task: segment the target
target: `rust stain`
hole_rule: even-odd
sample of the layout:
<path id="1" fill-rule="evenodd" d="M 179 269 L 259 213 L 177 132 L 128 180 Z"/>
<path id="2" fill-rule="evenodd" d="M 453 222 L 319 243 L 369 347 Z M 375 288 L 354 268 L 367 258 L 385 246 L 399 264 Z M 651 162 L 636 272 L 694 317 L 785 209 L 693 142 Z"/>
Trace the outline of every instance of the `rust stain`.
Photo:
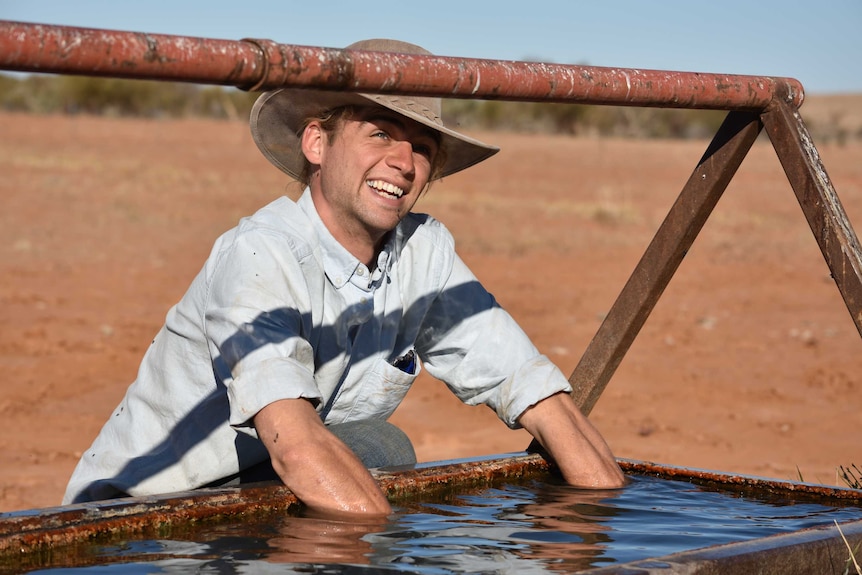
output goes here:
<path id="1" fill-rule="evenodd" d="M 0 69 L 78 74 L 90 74 L 97 70 L 99 75 L 231 85 L 247 89 L 272 89 L 285 86 L 368 92 L 457 96 L 518 101 L 545 101 L 594 104 L 736 110 L 764 110 L 777 96 L 796 106 L 802 103 L 802 86 L 794 79 L 616 68 L 385 53 L 278 44 L 269 40 L 235 41 L 0 21 Z"/>
<path id="2" fill-rule="evenodd" d="M 274 512 L 288 512 L 300 503 L 285 486 L 274 483 L 264 483 L 242 487 L 222 489 L 208 489 L 172 495 L 134 498 L 0 514 L 0 559 L 26 554 L 111 536 L 154 533 L 159 529 L 192 523 Z M 395 471 L 375 471 L 373 475 L 391 500 L 414 498 L 433 492 L 462 490 L 542 475 L 553 471 L 553 467 L 535 453 L 476 460 L 442 463 Z M 723 489 L 732 489 L 797 499 L 827 500 L 862 505 L 862 491 L 809 484 L 777 481 L 753 477 L 669 466 L 621 459 L 619 464 L 627 474 L 640 474 L 691 482 Z"/>

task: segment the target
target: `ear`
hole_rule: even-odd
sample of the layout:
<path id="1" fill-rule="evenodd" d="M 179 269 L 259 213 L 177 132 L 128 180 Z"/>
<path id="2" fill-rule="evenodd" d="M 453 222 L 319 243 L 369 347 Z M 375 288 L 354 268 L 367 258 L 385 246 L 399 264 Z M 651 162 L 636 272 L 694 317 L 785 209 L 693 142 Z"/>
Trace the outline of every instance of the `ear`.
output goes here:
<path id="1" fill-rule="evenodd" d="M 310 164 L 315 165 L 320 165 L 323 154 L 325 141 L 325 135 L 323 129 L 318 121 L 312 121 L 307 125 L 302 134 L 301 141 L 301 148 L 304 155 Z"/>

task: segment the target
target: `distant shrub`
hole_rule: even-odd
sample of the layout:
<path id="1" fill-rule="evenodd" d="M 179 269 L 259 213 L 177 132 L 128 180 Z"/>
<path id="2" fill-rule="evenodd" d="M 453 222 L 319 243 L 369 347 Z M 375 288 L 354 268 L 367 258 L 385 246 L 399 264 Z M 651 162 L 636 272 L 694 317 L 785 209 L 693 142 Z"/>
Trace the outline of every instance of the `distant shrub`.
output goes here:
<path id="1" fill-rule="evenodd" d="M 84 76 L 59 76 L 34 74 L 20 78 L 0 74 L 0 107 L 5 110 L 38 113 L 94 114 L 99 115 L 153 117 L 175 117 L 198 116 L 225 118 L 247 117 L 256 95 L 243 92 L 238 89 L 169 82 L 90 77 Z"/>
<path id="2" fill-rule="evenodd" d="M 444 102 L 445 122 L 465 128 L 558 134 L 650 138 L 708 138 L 715 134 L 727 112 L 713 111 L 646 108 L 550 103 L 526 103 L 499 101 L 467 100 L 448 100 Z"/>

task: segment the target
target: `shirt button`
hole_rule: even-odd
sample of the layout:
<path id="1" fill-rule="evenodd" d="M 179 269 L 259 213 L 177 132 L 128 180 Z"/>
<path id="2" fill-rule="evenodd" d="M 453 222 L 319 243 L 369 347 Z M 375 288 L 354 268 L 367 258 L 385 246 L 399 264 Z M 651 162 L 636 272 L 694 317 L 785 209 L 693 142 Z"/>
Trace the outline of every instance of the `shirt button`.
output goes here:
<path id="1" fill-rule="evenodd" d="M 364 269 L 360 267 L 359 269 L 358 267 L 357 273 L 359 276 L 363 276 L 364 274 Z"/>

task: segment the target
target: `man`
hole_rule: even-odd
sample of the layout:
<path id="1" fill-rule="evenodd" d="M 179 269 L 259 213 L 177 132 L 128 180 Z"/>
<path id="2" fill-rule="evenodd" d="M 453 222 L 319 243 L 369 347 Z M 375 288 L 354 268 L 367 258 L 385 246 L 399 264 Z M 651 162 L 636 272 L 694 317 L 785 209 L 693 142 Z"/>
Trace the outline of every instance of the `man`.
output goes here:
<path id="1" fill-rule="evenodd" d="M 567 379 L 534 346 L 458 258 L 450 233 L 433 218 L 410 211 L 431 180 L 462 170 L 493 155 L 498 150 L 446 128 L 440 119 L 440 99 L 283 89 L 263 94 L 252 109 L 251 130 L 259 149 L 277 167 L 307 186 L 297 203 L 281 197 L 218 239 L 205 265 L 179 303 L 172 308 L 142 362 L 137 379 L 76 468 L 63 503 L 176 491 L 278 477 L 308 506 L 322 510 L 375 514 L 388 514 L 391 508 L 367 468 L 416 463 L 412 445 L 404 433 L 386 422 L 423 367 L 450 387 L 464 403 L 489 405 L 509 427 L 525 427 L 551 455 L 570 484 L 587 487 L 618 487 L 625 479 L 603 439 L 571 401 Z M 350 48 L 428 54 L 417 46 L 387 39 L 357 42 Z"/>

